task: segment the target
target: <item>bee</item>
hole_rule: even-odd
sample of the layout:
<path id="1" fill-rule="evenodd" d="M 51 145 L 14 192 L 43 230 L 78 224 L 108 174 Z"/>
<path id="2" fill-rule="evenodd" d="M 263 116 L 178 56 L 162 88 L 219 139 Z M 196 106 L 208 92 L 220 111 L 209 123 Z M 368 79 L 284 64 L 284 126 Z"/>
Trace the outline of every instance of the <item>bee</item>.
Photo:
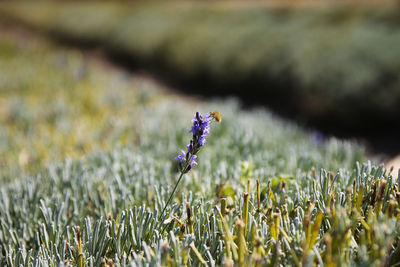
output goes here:
<path id="1" fill-rule="evenodd" d="M 221 122 L 222 120 L 221 116 L 219 112 L 214 110 L 215 111 L 210 112 L 210 114 L 217 122 Z"/>

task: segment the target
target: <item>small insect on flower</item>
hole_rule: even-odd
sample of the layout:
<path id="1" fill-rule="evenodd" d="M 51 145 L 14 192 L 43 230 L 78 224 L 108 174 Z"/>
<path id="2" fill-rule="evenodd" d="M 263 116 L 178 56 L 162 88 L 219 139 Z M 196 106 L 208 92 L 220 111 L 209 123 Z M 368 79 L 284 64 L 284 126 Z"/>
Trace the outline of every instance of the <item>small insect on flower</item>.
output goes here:
<path id="1" fill-rule="evenodd" d="M 222 118 L 219 112 L 215 110 L 211 112 L 210 111 L 210 115 L 218 122 L 221 122 L 222 120 Z"/>
<path id="2" fill-rule="evenodd" d="M 195 160 L 197 159 L 197 155 L 206 142 L 206 138 L 210 131 L 210 123 L 214 118 L 217 122 L 221 122 L 221 116 L 217 111 L 213 111 L 204 115 L 204 117 L 198 112 L 196 112 L 192 121 L 191 131 L 187 132 L 192 134 L 192 138 L 189 144 L 185 147 L 187 148 L 186 153 L 183 149 L 180 154 L 174 159 L 178 161 L 179 172 L 180 170 L 180 175 L 172 191 L 172 192 L 159 216 L 160 221 L 164 214 L 165 209 L 169 204 L 175 192 L 177 187 L 181 180 L 184 174 L 188 173 L 192 168 L 198 164 Z"/>

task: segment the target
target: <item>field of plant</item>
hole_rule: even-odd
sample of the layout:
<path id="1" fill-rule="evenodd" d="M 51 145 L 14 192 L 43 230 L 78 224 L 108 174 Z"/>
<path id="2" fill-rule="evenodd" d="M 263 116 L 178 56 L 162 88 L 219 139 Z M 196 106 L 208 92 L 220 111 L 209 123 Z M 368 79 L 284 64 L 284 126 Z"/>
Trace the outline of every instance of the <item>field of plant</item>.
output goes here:
<path id="1" fill-rule="evenodd" d="M 381 266 L 398 264 L 400 257 L 398 245 L 400 188 L 397 174 L 367 161 L 362 148 L 356 144 L 323 137 L 282 121 L 262 108 L 244 112 L 234 100 L 203 101 L 168 94 L 156 84 L 114 69 L 78 51 L 62 49 L 39 39 L 20 37 L 1 31 L 0 44 L 0 266 L 7 266 L 162 266 L 355 266 Z M 213 122 L 207 140 L 196 159 L 197 163 L 183 178 L 168 206 L 167 201 L 179 176 L 178 163 L 175 158 L 190 140 L 193 115 L 198 111 L 204 114 L 217 109 L 222 116 L 222 123 Z"/>
<path id="2" fill-rule="evenodd" d="M 166 72 L 177 80 L 195 85 L 201 94 L 237 95 L 244 99 L 273 105 L 278 109 L 297 114 L 300 119 L 314 123 L 332 131 L 349 130 L 357 132 L 383 132 L 390 128 L 400 115 L 400 87 L 399 64 L 400 52 L 399 5 L 391 4 L 359 4 L 269 5 L 256 2 L 250 5 L 226 2 L 153 2 L 146 4 L 142 2 L 127 3 L 95 2 L 80 3 L 74 2 L 36 2 L 25 3 L 1 3 L 0 10 L 2 14 L 57 37 L 82 44 L 99 46 L 107 49 L 111 54 L 120 56 L 126 61 Z"/>

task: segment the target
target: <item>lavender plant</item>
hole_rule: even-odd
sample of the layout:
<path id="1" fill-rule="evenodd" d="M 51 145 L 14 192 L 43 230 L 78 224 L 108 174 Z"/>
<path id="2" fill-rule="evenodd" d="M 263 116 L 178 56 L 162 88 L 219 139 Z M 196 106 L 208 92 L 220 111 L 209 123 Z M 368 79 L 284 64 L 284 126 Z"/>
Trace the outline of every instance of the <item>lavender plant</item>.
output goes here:
<path id="1" fill-rule="evenodd" d="M 183 149 L 180 155 L 174 158 L 180 163 L 178 163 L 180 175 L 159 217 L 161 219 L 164 213 L 166 208 L 169 204 L 184 174 L 188 173 L 192 168 L 197 165 L 196 159 L 199 152 L 206 142 L 206 138 L 210 131 L 210 126 L 213 121 L 221 122 L 221 116 L 218 111 L 214 111 L 205 114 L 204 117 L 198 112 L 195 113 L 192 123 L 193 124 L 189 133 L 192 133 L 192 138 L 189 143 L 186 147 L 186 153 Z"/>
<path id="2" fill-rule="evenodd" d="M 220 141 L 207 144 L 208 157 L 201 160 L 202 174 L 199 178 L 188 181 L 189 187 L 180 197 L 182 203 L 172 206 L 169 201 L 165 214 L 171 206 L 174 216 L 167 222 L 159 220 L 159 216 L 166 203 L 162 195 L 164 178 L 174 172 L 169 158 L 178 146 L 174 137 L 185 125 L 172 125 L 165 117 L 174 118 L 193 109 L 193 103 L 187 100 L 177 101 L 155 87 L 123 79 L 88 65 L 90 79 L 70 84 L 70 76 L 64 74 L 65 70 L 54 67 L 53 59 L 59 54 L 57 50 L 44 52 L 21 45 L 12 56 L 3 57 L 0 66 L 3 75 L 0 84 L 0 95 L 9 102 L 24 94 L 26 103 L 35 103 L 36 96 L 47 96 L 48 105 L 14 105 L 9 113 L 7 103 L 0 111 L 0 191 L 0 266 L 222 266 L 400 266 L 400 172 L 370 163 L 355 163 L 366 161 L 361 149 L 355 144 L 330 138 L 316 142 L 315 137 L 298 127 L 275 118 L 264 109 L 244 111 L 233 101 L 204 102 L 199 107 L 208 111 L 212 105 L 223 112 L 226 121 L 223 126 L 213 129 Z M 83 116 L 81 123 L 90 126 L 92 120 L 109 122 L 103 127 L 87 128 L 80 137 L 83 144 L 95 144 L 98 139 L 108 144 L 99 151 L 83 150 L 84 158 L 66 158 L 62 163 L 53 157 L 47 168 L 32 160 L 19 160 L 12 155 L 30 143 L 42 154 L 52 155 L 50 147 L 59 149 L 63 146 L 81 150 L 67 139 L 53 136 L 59 126 L 75 128 L 73 122 Z M 191 171 L 208 136 L 201 132 L 206 115 L 199 120 L 196 115 L 190 132 L 192 141 L 176 161 L 182 176 Z M 19 170 L 15 176 L 4 168 L 16 169 L 20 165 L 24 167 L 36 163 L 39 171 L 29 176 Z M 64 98 L 60 107 L 60 83 L 66 85 L 71 98 Z M 221 121 L 218 113 L 212 112 L 207 115 L 208 133 L 212 120 Z M 29 86 L 15 84 L 14 72 L 21 74 L 19 82 L 30 81 Z M 71 60 L 71 53 L 66 53 L 73 71 L 80 62 Z M 133 140 L 120 147 L 116 145 L 117 140 L 125 140 L 126 136 Z M 121 122 L 109 129 L 112 121 L 117 113 Z M 23 72 L 24 68 L 9 68 L 9 66 L 27 66 L 33 71 Z M 82 87 L 92 93 L 82 98 Z M 49 147 L 41 145 L 40 139 L 49 141 Z M 67 107 L 81 107 L 77 118 L 75 110 Z M 156 227 L 164 222 L 163 232 Z M 22 127 L 30 130 L 22 133 L 18 130 Z M 118 90 L 108 91 L 111 84 Z M 138 115 L 133 121 L 131 114 Z M 78 136 L 72 133 L 71 140 Z M 0 57 L 2 48 L 0 35 Z"/>

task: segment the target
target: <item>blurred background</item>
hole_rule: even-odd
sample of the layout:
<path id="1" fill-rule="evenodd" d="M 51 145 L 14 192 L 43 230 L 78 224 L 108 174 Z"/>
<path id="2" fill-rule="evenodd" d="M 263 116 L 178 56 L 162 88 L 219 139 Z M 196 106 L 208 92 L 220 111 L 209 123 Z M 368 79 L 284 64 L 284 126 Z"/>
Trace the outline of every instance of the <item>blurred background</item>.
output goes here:
<path id="1" fill-rule="evenodd" d="M 348 138 L 356 138 L 367 145 L 373 153 L 383 154 L 393 157 L 400 152 L 400 144 L 398 127 L 400 115 L 400 1 L 324 1 L 320 0 L 302 1 L 200 1 L 0 1 L 0 21 L 2 25 L 0 35 L 23 28 L 46 35 L 63 44 L 71 45 L 100 54 L 108 60 L 134 73 L 145 73 L 180 94 L 191 94 L 205 98 L 234 96 L 239 98 L 244 108 L 266 106 L 281 116 L 313 130 L 316 139 L 322 139 L 331 135 Z M 3 44 L 0 48 L 0 60 L 11 54 L 14 44 Z M 6 80 L 12 74 L 4 75 L 8 65 L 3 63 L 3 78 L 0 71 L 0 84 Z M 6 96 L 10 91 L 0 90 L 2 101 L 10 103 Z M 84 75 L 85 67 L 83 62 L 74 75 Z M 25 30 L 18 38 L 25 38 Z M 20 64 L 12 72 L 21 69 Z M 27 37 L 26 42 L 33 41 Z"/>

